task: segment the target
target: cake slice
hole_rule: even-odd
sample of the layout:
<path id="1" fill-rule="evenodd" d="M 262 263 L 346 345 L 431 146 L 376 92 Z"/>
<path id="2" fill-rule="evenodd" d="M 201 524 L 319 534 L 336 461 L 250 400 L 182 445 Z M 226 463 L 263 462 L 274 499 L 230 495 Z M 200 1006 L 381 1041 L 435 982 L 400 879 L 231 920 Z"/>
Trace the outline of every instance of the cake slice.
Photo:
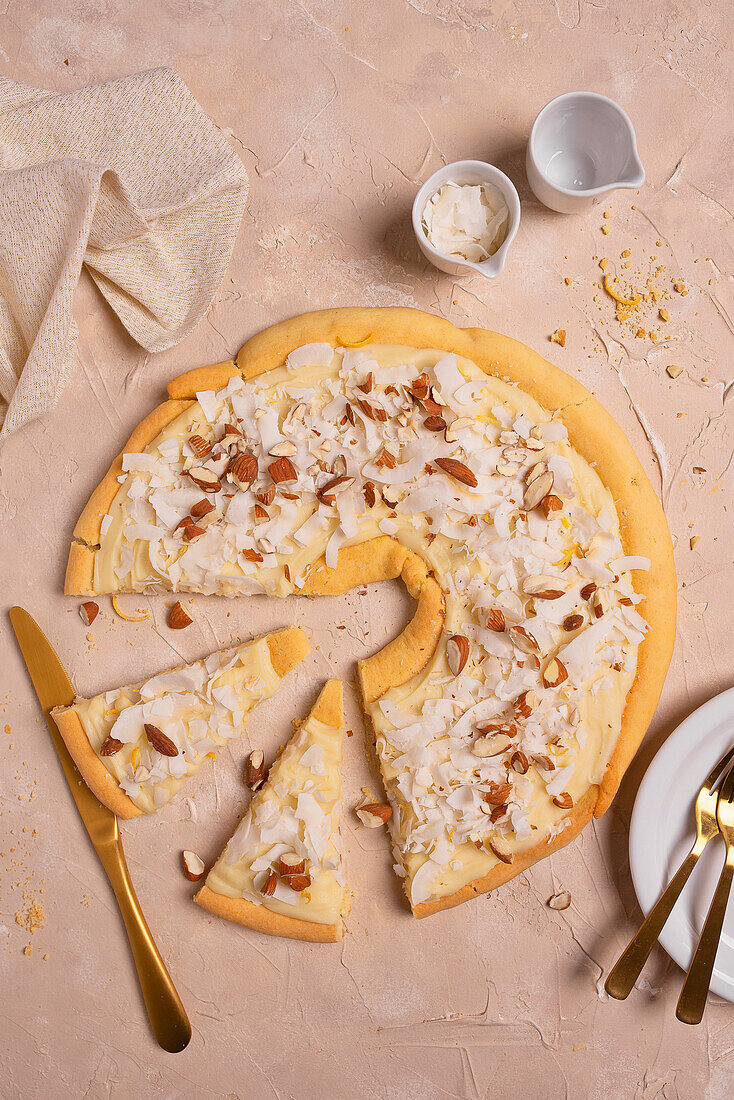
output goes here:
<path id="1" fill-rule="evenodd" d="M 304 632 L 294 626 L 212 654 L 199 661 L 161 673 L 143 682 L 106 692 L 89 699 L 77 698 L 70 707 L 57 708 L 51 713 L 74 760 L 88 786 L 105 806 L 124 819 L 155 811 L 168 802 L 216 749 L 233 737 L 241 735 L 247 717 L 257 704 L 275 693 L 283 677 L 310 651 Z"/>
<path id="2" fill-rule="evenodd" d="M 342 756 L 343 730 L 342 684 L 336 679 L 326 683 L 311 713 L 277 757 L 263 786 L 254 794 L 249 809 L 194 900 L 210 912 L 263 933 L 316 942 L 335 942 L 342 938 L 351 895 L 344 884 L 338 834 L 341 800 L 340 764 Z"/>

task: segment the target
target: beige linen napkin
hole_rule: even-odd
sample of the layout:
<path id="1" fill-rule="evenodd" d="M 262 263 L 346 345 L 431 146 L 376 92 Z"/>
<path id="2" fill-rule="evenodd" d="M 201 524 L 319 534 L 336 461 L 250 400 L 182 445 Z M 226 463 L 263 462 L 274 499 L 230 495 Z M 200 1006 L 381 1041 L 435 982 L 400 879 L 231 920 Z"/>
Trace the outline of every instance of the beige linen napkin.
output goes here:
<path id="1" fill-rule="evenodd" d="M 227 268 L 246 203 L 249 181 L 243 165 L 174 71 L 162 68 L 61 94 L 32 88 L 0 78 L 0 439 L 55 405 L 71 370 L 77 334 L 72 317 L 73 296 L 83 264 L 134 340 L 153 353 L 173 346 L 191 331 L 210 304 Z"/>

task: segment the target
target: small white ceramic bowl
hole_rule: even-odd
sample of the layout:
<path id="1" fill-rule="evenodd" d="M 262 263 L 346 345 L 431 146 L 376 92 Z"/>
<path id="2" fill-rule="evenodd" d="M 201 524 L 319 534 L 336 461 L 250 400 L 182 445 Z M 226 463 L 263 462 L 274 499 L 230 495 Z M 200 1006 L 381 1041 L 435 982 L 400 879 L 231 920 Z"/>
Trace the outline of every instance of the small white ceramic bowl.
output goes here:
<path id="1" fill-rule="evenodd" d="M 422 185 L 415 198 L 412 209 L 412 220 L 415 237 L 424 256 L 439 270 L 452 275 L 468 274 L 475 270 L 491 280 L 502 273 L 509 248 L 517 232 L 520 220 L 520 201 L 516 190 L 510 179 L 497 168 L 486 162 L 474 160 L 464 160 L 452 163 L 438 170 Z M 449 181 L 459 184 L 472 184 L 491 183 L 499 188 L 507 204 L 509 212 L 507 232 L 504 241 L 494 254 L 482 262 L 474 262 L 441 253 L 430 244 L 422 224 L 423 210 L 430 197 Z"/>
<path id="2" fill-rule="evenodd" d="M 634 127 L 624 110 L 608 97 L 593 92 L 571 92 L 553 99 L 539 113 L 532 128 L 526 154 L 526 167 L 529 184 L 539 201 L 551 209 L 564 213 L 582 212 L 614 189 L 640 187 L 646 177 L 638 155 Z"/>

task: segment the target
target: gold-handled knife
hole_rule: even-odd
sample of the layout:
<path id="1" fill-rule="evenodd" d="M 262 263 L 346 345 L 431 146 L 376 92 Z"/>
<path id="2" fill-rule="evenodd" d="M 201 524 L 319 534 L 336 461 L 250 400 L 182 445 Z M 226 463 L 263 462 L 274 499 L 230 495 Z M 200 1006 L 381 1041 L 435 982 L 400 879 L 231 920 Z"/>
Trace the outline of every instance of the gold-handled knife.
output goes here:
<path id="1" fill-rule="evenodd" d="M 50 643 L 35 621 L 23 608 L 15 607 L 10 610 L 11 623 L 51 734 L 72 794 L 87 832 L 109 879 L 121 912 L 130 944 L 146 1008 L 155 1037 L 162 1048 L 171 1053 L 182 1051 L 191 1039 L 191 1027 L 184 1008 L 144 918 L 130 878 L 124 855 L 116 816 L 100 803 L 84 782 L 69 753 L 50 713 L 54 707 L 70 705 L 76 696 L 73 685 Z"/>

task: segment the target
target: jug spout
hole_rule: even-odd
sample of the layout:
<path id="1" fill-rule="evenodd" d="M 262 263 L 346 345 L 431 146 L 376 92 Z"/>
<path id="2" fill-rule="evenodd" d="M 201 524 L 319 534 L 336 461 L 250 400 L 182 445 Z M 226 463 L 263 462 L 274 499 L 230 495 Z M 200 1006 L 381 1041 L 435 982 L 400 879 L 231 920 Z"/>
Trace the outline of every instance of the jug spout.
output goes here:
<path id="1" fill-rule="evenodd" d="M 631 188 L 638 187 L 644 183 L 645 177 L 645 173 L 644 168 L 639 158 L 635 152 L 630 158 L 621 179 L 618 181 L 619 185 Z"/>

